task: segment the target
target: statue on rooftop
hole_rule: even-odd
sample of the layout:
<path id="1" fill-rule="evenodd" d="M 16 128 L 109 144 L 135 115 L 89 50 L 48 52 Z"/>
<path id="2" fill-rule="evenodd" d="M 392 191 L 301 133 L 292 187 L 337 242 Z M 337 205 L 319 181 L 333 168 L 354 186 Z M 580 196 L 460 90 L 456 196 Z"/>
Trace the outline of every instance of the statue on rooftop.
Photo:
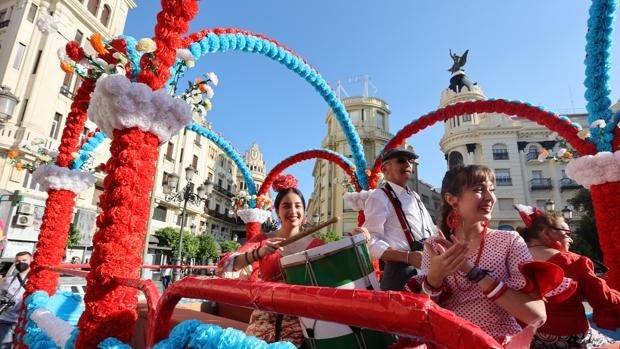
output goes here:
<path id="1" fill-rule="evenodd" d="M 465 51 L 462 56 L 460 56 L 454 53 L 450 50 L 450 55 L 453 60 L 453 64 L 451 68 L 449 70 L 450 72 L 455 73 L 460 70 L 464 70 L 462 68 L 466 63 L 467 58 L 468 50 Z"/>

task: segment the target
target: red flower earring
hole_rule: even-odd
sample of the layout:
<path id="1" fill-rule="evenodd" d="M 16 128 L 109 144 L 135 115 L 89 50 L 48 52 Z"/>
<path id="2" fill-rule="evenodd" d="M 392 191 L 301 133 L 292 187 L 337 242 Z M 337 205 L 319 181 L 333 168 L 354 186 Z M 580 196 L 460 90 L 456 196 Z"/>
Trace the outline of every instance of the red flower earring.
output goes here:
<path id="1" fill-rule="evenodd" d="M 448 215 L 446 219 L 446 225 L 452 230 L 456 229 L 456 228 L 462 224 L 462 218 L 455 208 L 453 208 Z"/>

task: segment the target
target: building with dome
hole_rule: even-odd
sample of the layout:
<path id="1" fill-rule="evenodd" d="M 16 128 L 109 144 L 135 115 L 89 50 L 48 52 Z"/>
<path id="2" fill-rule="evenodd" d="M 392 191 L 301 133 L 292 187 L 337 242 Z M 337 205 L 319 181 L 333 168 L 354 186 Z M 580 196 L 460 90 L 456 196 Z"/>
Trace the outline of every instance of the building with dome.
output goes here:
<path id="1" fill-rule="evenodd" d="M 488 166 L 495 171 L 497 179 L 495 193 L 498 199 L 493 214 L 492 227 L 511 230 L 523 224 L 512 204 L 520 203 L 535 206 L 544 211 L 552 202 L 556 210 L 573 209 L 567 199 L 574 197 L 580 186 L 565 175 L 566 163 L 551 159 L 564 145 L 546 128 L 524 118 L 514 117 L 496 113 L 475 113 L 454 118 L 445 122 L 443 136 L 440 142 L 441 149 L 444 153 L 449 168 L 459 165 L 480 164 Z M 463 70 L 459 69 L 452 74 L 449 85 L 441 94 L 439 108 L 462 101 L 483 100 L 487 98 L 481 87 L 470 80 Z M 587 114 L 573 114 L 565 116 L 582 125 L 587 125 Z"/>
<path id="2" fill-rule="evenodd" d="M 339 222 L 327 228 L 339 234 L 350 231 L 357 226 L 358 212 L 353 210 L 344 202 L 342 197 L 344 192 L 353 190 L 347 176 L 341 168 L 325 160 L 316 160 L 312 174 L 315 179 L 313 192 L 308 203 L 307 218 L 312 223 L 326 220 L 332 217 L 337 216 L 341 218 Z M 367 160 L 367 166 L 372 166 L 376 157 L 380 154 L 386 144 L 394 135 L 389 132 L 390 105 L 378 97 L 359 96 L 343 98 L 342 102 L 346 109 L 352 122 L 358 133 L 365 152 L 364 156 Z M 322 142 L 322 148 L 333 150 L 352 159 L 352 153 L 342 130 L 333 112 L 329 110 L 326 116 L 327 134 Z M 420 194 L 420 196 L 430 213 L 434 216 L 437 208 L 439 194 L 428 184 L 418 179 L 418 162 L 425 159 L 418 159 L 414 165 L 414 171 L 408 186 Z M 405 145 L 409 150 L 414 151 L 410 145 Z"/>

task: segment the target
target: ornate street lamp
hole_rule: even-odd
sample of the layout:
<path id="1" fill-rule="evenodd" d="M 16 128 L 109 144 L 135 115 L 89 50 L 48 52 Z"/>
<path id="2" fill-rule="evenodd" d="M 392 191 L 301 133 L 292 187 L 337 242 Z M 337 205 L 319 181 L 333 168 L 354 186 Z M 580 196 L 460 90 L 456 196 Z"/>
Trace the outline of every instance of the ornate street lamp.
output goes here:
<path id="1" fill-rule="evenodd" d="M 572 219 L 573 217 L 573 210 L 571 209 L 567 206 L 565 206 L 561 211 L 562 216 L 568 224 Z"/>
<path id="2" fill-rule="evenodd" d="M 0 86 L 0 124 L 4 124 L 12 117 L 15 107 L 20 100 L 10 91 L 10 88 L 4 86 Z"/>
<path id="3" fill-rule="evenodd" d="M 181 219 L 181 223 L 179 241 L 176 264 L 178 266 L 182 266 L 183 229 L 186 223 L 186 215 L 188 201 L 197 206 L 204 202 L 206 203 L 207 199 L 206 195 L 210 194 L 213 189 L 213 185 L 209 180 L 197 187 L 194 193 L 194 184 L 192 180 L 197 171 L 190 165 L 185 170 L 187 183 L 185 187 L 179 191 L 175 192 L 179 180 L 179 176 L 175 174 L 170 174 L 167 179 L 166 188 L 167 193 L 166 198 L 167 201 L 174 201 L 183 202 L 183 207 Z M 175 268 L 173 275 L 173 281 L 179 280 L 181 276 L 181 268 Z M 192 223 L 191 229 L 195 232 L 196 225 Z"/>
<path id="4" fill-rule="evenodd" d="M 555 202 L 553 200 L 549 199 L 545 202 L 545 211 L 550 212 L 554 211 L 555 209 Z"/>

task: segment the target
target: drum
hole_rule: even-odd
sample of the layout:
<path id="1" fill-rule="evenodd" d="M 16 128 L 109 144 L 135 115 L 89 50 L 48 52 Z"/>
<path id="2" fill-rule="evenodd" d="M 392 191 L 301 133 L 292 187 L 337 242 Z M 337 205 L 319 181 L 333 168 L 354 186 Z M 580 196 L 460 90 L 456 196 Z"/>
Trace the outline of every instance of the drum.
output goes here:
<path id="1" fill-rule="evenodd" d="M 311 286 L 320 286 L 351 289 L 358 289 L 379 290 L 379 285 L 377 281 L 363 234 L 351 235 L 335 242 L 283 257 L 280 261 L 282 272 L 287 283 L 291 284 Z M 335 348 L 387 348 L 393 341 L 393 336 L 388 334 L 372 330 L 362 329 L 342 324 L 305 318 L 299 318 L 305 335 L 304 348 L 328 349 Z"/>

